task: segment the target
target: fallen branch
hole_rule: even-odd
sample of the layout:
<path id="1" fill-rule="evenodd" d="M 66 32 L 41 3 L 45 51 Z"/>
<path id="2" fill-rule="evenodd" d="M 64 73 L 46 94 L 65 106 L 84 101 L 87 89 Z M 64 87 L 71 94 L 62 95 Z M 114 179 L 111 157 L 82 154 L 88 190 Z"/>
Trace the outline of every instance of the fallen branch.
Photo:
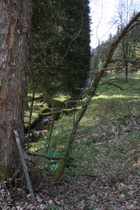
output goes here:
<path id="1" fill-rule="evenodd" d="M 113 83 L 107 82 L 103 82 L 105 83 L 100 84 L 100 86 L 105 84 L 114 86 L 122 90 L 122 91 L 130 89 L 128 88 L 130 87 L 123 89 L 125 88 L 121 88 L 123 87 L 117 85 Z"/>
<path id="2" fill-rule="evenodd" d="M 110 61 L 114 63 L 116 63 L 114 62 L 120 61 L 134 63 L 140 63 L 140 61 L 135 60 L 123 59 L 114 59 Z"/>
<path id="3" fill-rule="evenodd" d="M 27 152 L 28 155 L 36 156 L 46 158 L 50 160 L 59 160 L 63 158 L 59 157 L 53 157 L 41 154 L 33 153 Z"/>

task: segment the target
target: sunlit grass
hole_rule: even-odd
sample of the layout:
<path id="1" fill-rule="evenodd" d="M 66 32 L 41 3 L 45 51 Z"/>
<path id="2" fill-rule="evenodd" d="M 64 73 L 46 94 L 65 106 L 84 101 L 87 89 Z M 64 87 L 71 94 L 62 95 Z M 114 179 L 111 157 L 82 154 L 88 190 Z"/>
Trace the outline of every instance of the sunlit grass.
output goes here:
<path id="1" fill-rule="evenodd" d="M 42 102 L 38 100 L 34 100 L 33 110 L 32 115 L 31 123 L 35 122 L 34 121 L 39 115 L 42 111 L 48 107 L 47 104 L 43 103 Z M 29 121 L 30 111 L 31 107 L 32 93 L 33 92 L 29 92 L 27 96 L 27 103 L 26 107 L 24 111 L 24 117 L 25 127 L 28 125 Z M 35 96 L 35 98 L 37 98 L 41 96 L 43 94 L 39 93 L 36 93 Z"/>
<path id="2" fill-rule="evenodd" d="M 126 126 L 125 121 L 125 116 L 134 115 L 140 115 L 140 83 L 138 82 L 140 79 L 140 72 L 129 76 L 129 79 L 127 85 L 124 81 L 124 75 L 122 74 L 117 77 L 117 80 L 112 81 L 119 86 L 125 90 L 123 90 L 106 84 L 99 86 L 97 93 L 100 95 L 93 98 L 86 112 L 79 125 L 75 139 L 75 143 L 73 146 L 73 150 L 72 155 L 78 163 L 76 170 L 75 167 L 73 173 L 83 173 L 84 170 L 87 174 L 92 173 L 101 178 L 106 179 L 108 173 L 109 182 L 113 184 L 123 178 L 123 173 L 120 173 L 121 170 L 133 170 L 133 165 L 137 163 L 137 158 L 135 161 L 135 154 L 130 154 L 131 148 L 133 148 L 135 152 L 139 145 L 139 131 L 135 132 L 130 130 L 131 133 L 126 136 L 125 135 L 121 137 L 117 134 L 118 130 L 116 129 L 121 129 L 121 126 Z M 75 118 L 78 113 L 78 111 L 71 115 L 66 116 L 63 112 L 61 118 L 57 121 L 55 123 L 51 141 L 50 149 L 54 152 L 59 156 L 63 155 L 67 144 L 68 144 L 70 134 L 73 127 Z M 32 151 L 44 152 L 46 147 L 49 132 L 44 134 L 42 139 L 36 143 L 32 143 Z M 61 95 L 56 100 L 61 102 L 68 98 Z M 36 115 L 37 106 L 42 106 L 36 103 L 33 115 Z M 108 81 L 112 76 L 111 74 L 108 78 L 103 78 L 103 82 Z M 79 109 L 82 103 L 82 102 L 78 105 Z M 126 168 L 122 169 L 125 163 Z M 132 147 L 136 146 L 136 148 Z"/>
<path id="3" fill-rule="evenodd" d="M 62 102 L 70 98 L 70 96 L 68 95 L 58 94 L 60 95 L 55 96 L 55 99 L 60 101 L 61 102 Z"/>

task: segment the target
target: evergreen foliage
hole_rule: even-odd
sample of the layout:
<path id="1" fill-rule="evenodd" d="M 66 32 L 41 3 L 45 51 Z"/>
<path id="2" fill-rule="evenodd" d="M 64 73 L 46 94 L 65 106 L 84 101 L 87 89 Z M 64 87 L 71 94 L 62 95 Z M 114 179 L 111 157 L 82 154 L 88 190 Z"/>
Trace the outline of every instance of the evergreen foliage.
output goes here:
<path id="1" fill-rule="evenodd" d="M 78 88 L 83 86 L 87 78 L 90 67 L 90 49 L 89 44 L 90 40 L 89 17 L 89 9 L 88 0 L 79 0 L 73 1 L 75 0 L 65 1 L 67 0 L 57 1 L 38 0 L 34 1 L 33 10 L 31 38 L 30 53 L 30 65 L 29 74 L 31 79 L 36 82 L 36 84 L 41 90 L 44 94 L 47 101 L 58 91 L 68 93 L 75 97 L 77 93 Z"/>

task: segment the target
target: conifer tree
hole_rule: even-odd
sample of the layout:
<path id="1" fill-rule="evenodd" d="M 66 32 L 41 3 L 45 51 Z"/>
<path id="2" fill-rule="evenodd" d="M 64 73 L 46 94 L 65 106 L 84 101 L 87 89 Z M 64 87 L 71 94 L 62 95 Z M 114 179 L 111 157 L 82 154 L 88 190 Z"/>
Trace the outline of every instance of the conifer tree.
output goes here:
<path id="1" fill-rule="evenodd" d="M 79 87 L 83 86 L 87 78 L 90 67 L 90 45 L 89 47 L 90 40 L 89 17 L 89 9 L 88 0 L 79 0 L 73 1 L 75 0 L 65 1 L 67 0 L 57 1 L 38 0 L 34 1 L 33 14 L 33 21 L 31 38 L 30 55 L 30 76 L 36 79 L 38 85 L 42 88 L 43 92 L 46 91 L 46 95 L 53 95 L 57 91 L 65 92 L 75 96 Z"/>

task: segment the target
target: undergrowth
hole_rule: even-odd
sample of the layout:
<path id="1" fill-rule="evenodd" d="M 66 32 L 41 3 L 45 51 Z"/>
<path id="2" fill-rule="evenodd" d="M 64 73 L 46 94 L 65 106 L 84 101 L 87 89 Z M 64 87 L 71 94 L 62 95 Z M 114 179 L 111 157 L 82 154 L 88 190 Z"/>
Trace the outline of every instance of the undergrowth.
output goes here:
<path id="1" fill-rule="evenodd" d="M 66 173 L 77 174 L 81 174 L 85 173 L 89 175 L 93 175 L 99 179 L 106 180 L 112 185 L 130 175 L 130 173 L 134 173 L 138 172 L 140 145 L 139 141 L 140 135 L 140 87 L 140 74 L 138 71 L 135 75 L 131 74 L 127 83 L 124 82 L 124 75 L 119 75 L 117 78 L 113 75 L 103 79 L 97 91 L 98 96 L 94 97 L 85 114 L 80 124 L 77 132 L 72 154 L 73 160 L 75 167 L 72 166 L 66 169 Z M 75 118 L 78 113 L 76 111 L 73 115 L 65 116 L 65 115 L 55 123 L 50 146 L 51 155 L 62 156 L 65 150 L 73 124 Z M 30 149 L 34 151 L 38 151 L 45 154 L 45 144 L 47 144 L 47 135 L 43 135 L 40 141 L 32 144 Z M 46 167 L 46 164 L 42 165 L 41 167 L 52 172 L 56 170 L 58 163 L 54 163 Z M 112 85 L 109 85 L 105 82 L 110 81 L 110 78 L 114 85 L 120 86 L 123 90 Z"/>

